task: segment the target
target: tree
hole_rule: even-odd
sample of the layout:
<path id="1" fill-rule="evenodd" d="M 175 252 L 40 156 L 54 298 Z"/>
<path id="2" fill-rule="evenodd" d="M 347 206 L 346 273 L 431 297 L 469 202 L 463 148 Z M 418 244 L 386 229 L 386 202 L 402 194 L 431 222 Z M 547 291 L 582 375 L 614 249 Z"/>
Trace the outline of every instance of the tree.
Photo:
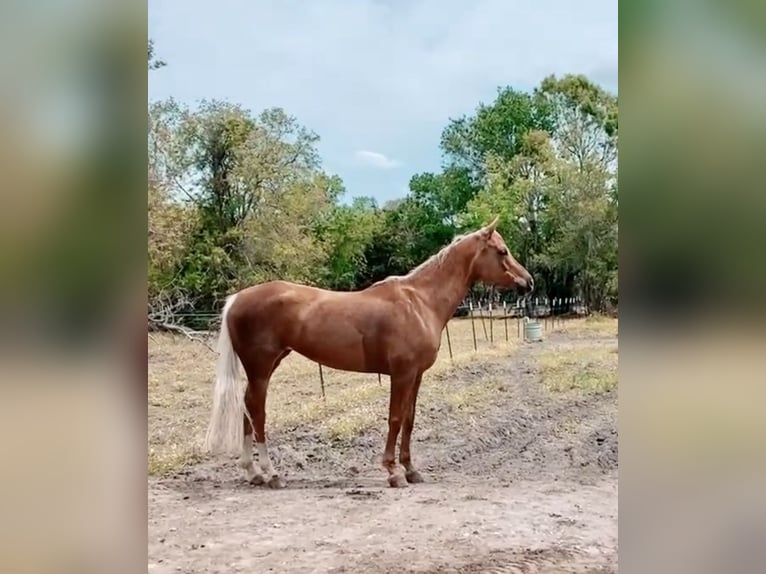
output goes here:
<path id="1" fill-rule="evenodd" d="M 557 193 L 553 194 L 550 209 L 550 216 L 553 232 L 542 258 L 547 268 L 571 280 L 575 289 L 579 292 L 590 309 L 603 311 L 607 300 L 616 298 L 617 291 L 618 215 L 609 173 L 592 164 L 581 171 L 571 164 L 559 163 Z"/>
<path id="2" fill-rule="evenodd" d="M 393 202 L 384 208 L 381 223 L 376 229 L 365 253 L 367 268 L 363 284 L 368 284 L 391 275 L 403 275 L 449 242 L 454 237 L 454 229 L 443 221 L 439 215 L 430 207 L 411 195 L 399 201 Z"/>
<path id="3" fill-rule="evenodd" d="M 474 229 L 500 215 L 499 229 L 514 254 L 535 276 L 538 294 L 552 297 L 582 296 L 593 310 L 617 298 L 617 99 L 582 76 L 549 77 L 530 93 L 502 87 L 491 105 L 480 104 L 473 115 L 450 120 L 442 135 L 443 167 L 439 173 L 418 173 L 411 178 L 408 195 L 379 206 L 372 198 L 358 197 L 347 205 L 338 202 L 345 189 L 340 178 L 323 172 L 317 149 L 319 138 L 278 107 L 255 115 L 235 104 L 209 100 L 192 110 L 170 99 L 149 106 L 149 297 L 165 309 L 209 312 L 217 308 L 225 294 L 248 285 L 272 279 L 285 279 L 342 290 L 360 289 L 387 276 L 404 274 L 452 240 L 456 233 Z M 149 43 L 150 70 L 162 66 Z"/>
<path id="4" fill-rule="evenodd" d="M 555 141 L 561 157 L 576 164 L 582 171 L 587 163 L 595 163 L 605 169 L 616 168 L 618 124 L 617 98 L 604 90 L 581 75 L 567 75 L 560 79 L 552 75 L 543 80 L 540 87 L 536 91 L 537 96 L 548 102 L 553 113 L 554 123 L 551 133 Z"/>
<path id="5" fill-rule="evenodd" d="M 320 168 L 316 145 L 318 137 L 280 109 L 267 110 L 256 116 L 239 106 L 219 101 L 203 102 L 197 110 L 191 111 L 170 100 L 150 106 L 149 165 L 172 201 L 189 208 L 196 225 L 186 233 L 185 252 L 174 272 L 175 280 L 195 308 L 211 309 L 230 291 L 255 282 L 278 277 L 306 282 L 316 281 L 325 256 L 323 245 L 314 235 L 314 228 L 324 212 L 331 208 L 344 188 L 338 177 L 325 175 Z"/>
<path id="6" fill-rule="evenodd" d="M 327 257 L 326 247 L 315 231 L 320 222 L 333 207 L 337 195 L 342 186 L 339 178 L 321 173 L 316 173 L 308 178 L 286 183 L 284 188 L 272 201 L 260 206 L 259 210 L 245 221 L 242 228 L 242 253 L 245 264 L 239 267 L 235 285 L 240 288 L 255 283 L 278 279 L 286 279 L 308 284 L 321 284 L 323 277 L 322 271 Z"/>
<path id="7" fill-rule="evenodd" d="M 180 267 L 187 245 L 187 236 L 196 226 L 196 212 L 192 207 L 173 200 L 167 189 L 154 175 L 150 167 L 149 172 L 148 205 L 148 293 L 153 319 L 161 323 L 170 323 L 173 313 L 186 303 L 187 297 L 182 285 L 176 278 L 176 270 Z"/>
<path id="8" fill-rule="evenodd" d="M 382 222 L 381 212 L 374 199 L 366 197 L 355 198 L 350 205 L 336 205 L 318 226 L 316 232 L 326 249 L 327 257 L 322 278 L 325 285 L 331 288 L 341 290 L 354 290 L 361 284 L 368 272 L 366 254 Z"/>
<path id="9" fill-rule="evenodd" d="M 483 189 L 468 205 L 463 218 L 467 226 L 474 227 L 484 224 L 494 216 L 500 216 L 498 229 L 517 258 L 537 279 L 538 290 L 546 291 L 550 285 L 545 276 L 540 280 L 542 270 L 538 264 L 538 256 L 547 239 L 548 222 L 546 221 L 551 182 L 550 178 L 555 169 L 554 153 L 547 133 L 538 131 L 530 131 L 524 135 L 519 143 L 519 153 L 509 160 L 493 155 L 488 158 L 485 167 L 486 183 Z"/>
<path id="10" fill-rule="evenodd" d="M 508 161 L 493 156 L 487 161 L 485 186 L 468 205 L 462 217 L 465 224 L 475 228 L 494 215 L 501 216 L 498 228 L 521 263 L 536 277 L 537 291 L 551 298 L 582 295 L 592 309 L 601 309 L 608 294 L 616 295 L 617 249 L 617 215 L 616 192 L 610 172 L 595 163 L 585 163 L 585 170 L 570 161 L 571 157 L 564 159 L 556 156 L 554 144 L 545 132 L 528 132 L 520 145 L 520 153 Z"/>
<path id="11" fill-rule="evenodd" d="M 510 160 L 520 152 L 525 133 L 535 130 L 551 132 L 553 128 L 552 111 L 548 100 L 535 94 L 530 94 L 507 87 L 499 89 L 495 102 L 489 105 L 480 104 L 474 116 L 450 120 L 442 134 L 441 145 L 447 165 L 465 168 L 470 173 L 472 184 L 482 184 L 485 173 L 484 169 L 488 156 L 492 155 L 503 160 Z"/>
<path id="12" fill-rule="evenodd" d="M 429 209 L 446 225 L 451 227 L 456 231 L 458 227 L 457 216 L 464 210 L 466 205 L 479 189 L 471 181 L 470 172 L 465 167 L 449 166 L 441 174 L 425 173 L 417 174 L 411 178 L 409 186 L 411 197 Z"/>

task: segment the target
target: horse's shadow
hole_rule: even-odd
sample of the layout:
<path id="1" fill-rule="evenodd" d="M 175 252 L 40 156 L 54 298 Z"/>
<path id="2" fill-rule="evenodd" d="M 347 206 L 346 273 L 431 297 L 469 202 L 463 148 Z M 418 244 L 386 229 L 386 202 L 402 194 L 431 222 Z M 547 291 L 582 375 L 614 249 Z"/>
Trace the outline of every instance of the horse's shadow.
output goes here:
<path id="1" fill-rule="evenodd" d="M 277 491 L 303 490 L 324 491 L 336 496 L 339 491 L 347 491 L 353 495 L 363 491 L 380 491 L 387 487 L 385 477 L 339 477 L 335 476 L 323 477 L 284 477 L 285 487 Z M 253 485 L 242 478 L 235 487 L 242 490 L 255 489 L 271 490 L 268 485 Z"/>

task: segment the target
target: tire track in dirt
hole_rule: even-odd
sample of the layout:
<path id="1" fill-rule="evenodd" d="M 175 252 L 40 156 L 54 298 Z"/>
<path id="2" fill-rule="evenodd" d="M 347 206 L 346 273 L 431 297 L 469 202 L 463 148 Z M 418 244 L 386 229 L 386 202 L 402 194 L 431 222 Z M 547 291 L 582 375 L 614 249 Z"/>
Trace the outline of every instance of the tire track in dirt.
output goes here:
<path id="1" fill-rule="evenodd" d="M 607 574 L 614 571 L 615 564 L 603 564 L 597 559 L 590 559 L 581 553 L 556 549 L 523 549 L 514 551 L 496 551 L 477 561 L 464 564 L 459 566 L 441 565 L 423 573 L 427 574 L 558 574 L 565 572 L 572 574 Z"/>
<path id="2" fill-rule="evenodd" d="M 427 470 L 443 476 L 450 473 L 481 477 L 503 483 L 513 480 L 527 480 L 539 477 L 593 481 L 617 467 L 616 391 L 587 397 L 575 393 L 551 394 L 542 388 L 537 360 L 539 353 L 571 343 L 553 333 L 545 344 L 524 346 L 519 353 L 508 358 L 484 364 L 481 368 L 467 367 L 456 370 L 448 375 L 462 384 L 469 384 L 478 378 L 491 378 L 500 382 L 503 390 L 492 397 L 492 402 L 467 424 L 455 421 L 445 412 L 426 413 L 428 432 L 424 438 L 415 430 L 413 451 Z M 578 342 L 574 345 L 615 343 L 611 340 Z"/>

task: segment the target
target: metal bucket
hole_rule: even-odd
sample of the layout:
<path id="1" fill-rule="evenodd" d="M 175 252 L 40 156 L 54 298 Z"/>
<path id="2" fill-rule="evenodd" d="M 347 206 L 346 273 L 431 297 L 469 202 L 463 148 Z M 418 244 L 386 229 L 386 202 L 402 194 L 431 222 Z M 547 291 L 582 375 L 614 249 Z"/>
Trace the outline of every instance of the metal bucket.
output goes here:
<path id="1" fill-rule="evenodd" d="M 525 341 L 533 342 L 537 342 L 542 341 L 543 337 L 541 324 L 536 320 L 530 320 L 527 318 L 525 318 L 524 331 L 524 335 Z"/>

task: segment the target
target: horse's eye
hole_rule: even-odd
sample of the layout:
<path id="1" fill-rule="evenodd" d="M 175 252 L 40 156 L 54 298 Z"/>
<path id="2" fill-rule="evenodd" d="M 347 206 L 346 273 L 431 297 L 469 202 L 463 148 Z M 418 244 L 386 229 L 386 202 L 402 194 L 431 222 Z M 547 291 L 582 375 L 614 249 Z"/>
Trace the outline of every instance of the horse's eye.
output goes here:
<path id="1" fill-rule="evenodd" d="M 499 255 L 502 256 L 507 256 L 508 254 L 508 250 L 504 248 L 500 248 L 502 249 L 499 249 Z"/>

